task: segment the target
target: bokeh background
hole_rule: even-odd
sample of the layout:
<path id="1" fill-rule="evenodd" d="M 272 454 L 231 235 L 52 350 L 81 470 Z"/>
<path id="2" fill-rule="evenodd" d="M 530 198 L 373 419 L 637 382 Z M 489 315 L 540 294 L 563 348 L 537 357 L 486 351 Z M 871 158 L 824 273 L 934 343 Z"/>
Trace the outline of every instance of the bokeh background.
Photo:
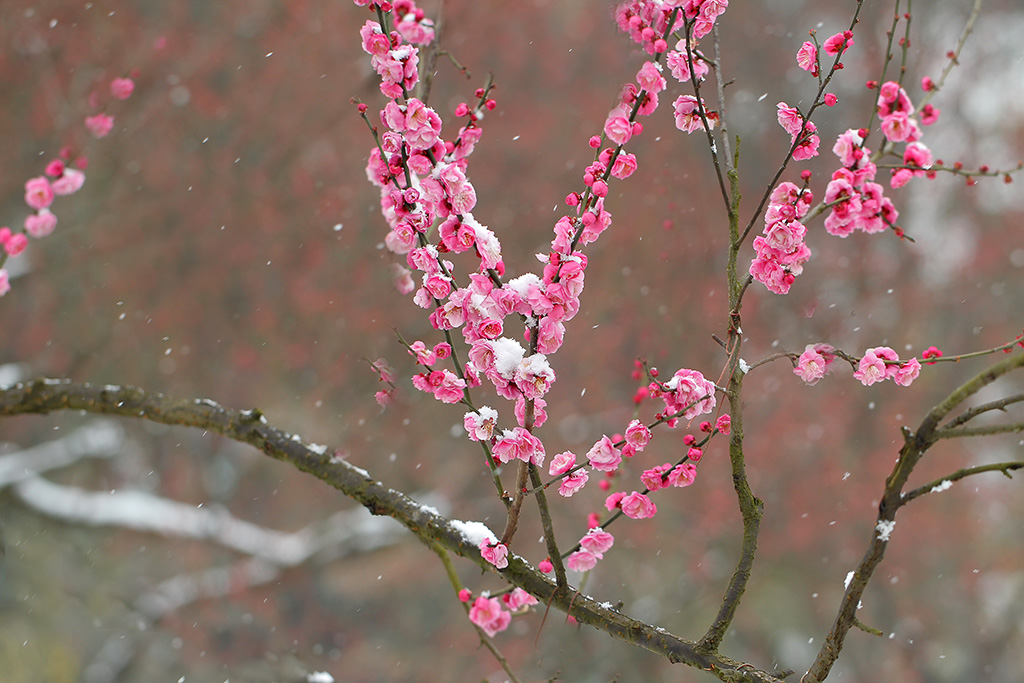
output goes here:
<path id="1" fill-rule="evenodd" d="M 454 516 L 502 527 L 503 515 L 475 446 L 461 432 L 461 409 L 436 403 L 401 381 L 396 403 L 383 412 L 372 397 L 379 385 L 367 362 L 384 356 L 405 379 L 415 367 L 395 337 L 438 342 L 420 310 L 393 289 L 376 192 L 364 178 L 370 137 L 349 99 L 384 103 L 356 35 L 367 14 L 350 3 L 260 0 L 178 3 L 5 0 L 0 6 L 0 224 L 24 220 L 23 184 L 69 143 L 89 156 L 86 186 L 56 203 L 58 231 L 31 246 L 0 308 L 0 360 L 9 374 L 121 384 L 263 410 L 272 423 L 334 448 L 390 485 L 432 501 Z M 303 563 L 256 580 L 240 555 L 218 544 L 52 518 L 11 487 L 0 491 L 4 555 L 0 602 L 0 667 L 7 681 L 302 680 L 307 671 L 328 671 L 338 681 L 503 681 L 503 674 L 472 632 L 436 558 L 412 537 L 371 527 L 360 542 L 332 544 Z M 745 381 L 751 486 L 767 507 L 755 576 L 723 651 L 761 666 L 806 667 L 832 621 L 845 576 L 867 546 L 881 483 L 899 449 L 901 425 L 913 425 L 945 392 L 983 367 L 984 360 L 929 367 L 912 387 L 862 387 L 843 370 L 808 389 L 783 361 L 760 368 Z M 542 434 L 549 453 L 586 450 L 602 433 L 620 432 L 634 415 L 632 365 L 639 355 L 668 373 L 687 366 L 716 377 L 724 358 L 710 335 L 723 333 L 725 224 L 706 148 L 675 130 L 666 102 L 630 147 L 639 157 L 639 173 L 612 186 L 613 228 L 592 247 L 583 310 L 570 324 Z M 815 256 L 786 298 L 752 290 L 744 307 L 747 361 L 824 340 L 854 353 L 884 343 L 909 356 L 933 344 L 950 353 L 993 347 L 1021 333 L 1024 194 L 1017 183 L 940 178 L 891 192 L 913 244 L 887 234 L 835 239 L 814 223 L 808 242 Z M 510 272 L 531 269 L 592 151 L 585 144 L 644 59 L 614 27 L 609 2 L 538 0 L 508 3 L 447 0 L 442 44 L 471 76 L 440 59 L 430 104 L 447 116 L 493 73 L 497 103 L 468 169 L 480 200 L 474 215 L 499 235 Z M 1019 681 L 1024 672 L 1024 509 L 1021 483 L 994 474 L 969 480 L 901 511 L 893 542 L 859 614 L 888 637 L 853 632 L 833 677 L 850 681 Z M 354 507 L 336 491 L 297 471 L 214 436 L 122 420 L 114 458 L 88 459 L 44 475 L 53 483 L 101 493 L 139 490 L 290 533 Z M 735 561 L 740 528 L 723 445 L 718 442 L 702 461 L 697 485 L 658 496 L 659 517 L 614 528 L 616 547 L 587 581 L 586 591 L 688 638 L 704 634 Z M 740 164 L 747 216 L 775 172 L 789 140 L 775 122 L 775 102 L 805 105 L 815 86 L 792 58 L 810 28 L 825 37 L 846 27 L 853 2 L 734 3 L 720 22 L 730 131 L 742 137 Z M 923 138 L 940 159 L 1006 168 L 1024 156 L 1024 10 L 1012 0 L 988 3 L 937 104 L 943 115 Z M 700 681 L 702 676 L 543 612 L 517 619 L 496 641 L 524 680 Z M 879 76 L 892 3 L 867 1 L 852 49 L 833 86 L 841 105 L 821 113 L 822 157 L 810 163 L 819 196 L 833 163 L 829 149 L 838 131 L 864 124 L 873 100 L 862 84 Z M 962 28 L 971 3 L 948 1 L 916 7 L 906 83 L 914 98 L 921 75 L 937 77 Z M 915 479 L 922 483 L 968 464 L 1021 458 L 1019 436 L 935 447 Z M 60 439 L 96 418 L 63 415 L 5 420 L 0 436 L 6 454 Z M 213 569 L 227 572 L 218 589 L 158 615 L 139 608 L 166 581 Z M 138 71 L 133 98 L 106 107 L 117 118 L 112 136 L 93 142 L 82 125 L 93 92 L 105 106 L 109 79 Z M 554 513 L 565 542 L 578 538 L 605 495 L 593 486 Z M 514 550 L 536 562 L 545 556 L 533 517 L 523 523 Z M 682 433 L 656 437 L 645 466 L 678 457 Z M 474 592 L 500 586 L 468 565 L 456 565 Z M 998 390 L 1021 391 L 1019 377 Z"/>

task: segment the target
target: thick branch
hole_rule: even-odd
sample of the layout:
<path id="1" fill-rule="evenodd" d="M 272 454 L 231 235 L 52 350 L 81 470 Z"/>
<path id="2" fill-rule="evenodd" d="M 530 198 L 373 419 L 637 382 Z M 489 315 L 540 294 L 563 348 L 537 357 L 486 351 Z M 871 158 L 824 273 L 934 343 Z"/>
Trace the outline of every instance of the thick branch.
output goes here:
<path id="1" fill-rule="evenodd" d="M 430 547 L 439 546 L 471 561 L 486 571 L 498 571 L 481 557 L 478 548 L 446 519 L 425 506 L 373 479 L 367 472 L 330 453 L 326 447 L 303 442 L 301 438 L 271 426 L 259 410 L 229 410 L 207 399 L 181 400 L 131 387 L 81 385 L 65 380 L 42 380 L 0 388 L 0 416 L 47 413 L 68 410 L 133 417 L 160 423 L 204 429 L 253 446 L 273 458 L 287 462 L 333 486 L 368 509 L 373 514 L 393 517 Z M 666 657 L 669 661 L 699 668 L 731 683 L 778 683 L 781 678 L 720 655 L 701 651 L 696 644 L 629 617 L 571 589 L 561 588 L 519 557 L 513 556 L 501 577 L 547 603 L 571 615 L 579 622 L 596 628 L 616 638 Z"/>

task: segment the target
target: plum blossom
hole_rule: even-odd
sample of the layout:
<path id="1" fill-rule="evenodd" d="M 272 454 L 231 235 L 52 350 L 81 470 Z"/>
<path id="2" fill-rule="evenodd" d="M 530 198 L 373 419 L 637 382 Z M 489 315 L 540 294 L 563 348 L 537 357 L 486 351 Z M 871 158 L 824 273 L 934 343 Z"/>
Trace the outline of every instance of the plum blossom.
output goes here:
<path id="1" fill-rule="evenodd" d="M 516 459 L 533 464 L 539 467 L 543 465 L 545 453 L 542 441 L 522 427 L 516 427 L 511 430 L 504 430 L 501 438 L 494 445 L 492 451 L 494 457 L 504 464 Z"/>
<path id="2" fill-rule="evenodd" d="M 584 468 L 574 472 L 563 479 L 559 487 L 559 494 L 564 497 L 570 497 L 583 488 L 589 479 L 589 472 Z"/>
<path id="3" fill-rule="evenodd" d="M 672 469 L 667 476 L 667 483 L 675 487 L 685 487 L 690 485 L 694 482 L 696 473 L 696 467 L 693 462 L 684 462 Z"/>
<path id="4" fill-rule="evenodd" d="M 625 496 L 620 500 L 618 505 L 626 516 L 635 519 L 643 519 L 653 517 L 657 511 L 657 506 L 645 495 L 635 491 Z"/>
<path id="5" fill-rule="evenodd" d="M 469 612 L 469 617 L 472 623 L 481 628 L 490 638 L 506 629 L 511 621 L 511 614 L 502 608 L 502 603 L 500 599 L 480 596 L 475 601 Z"/>
<path id="6" fill-rule="evenodd" d="M 25 184 L 25 201 L 28 206 L 35 210 L 40 210 L 48 208 L 52 203 L 55 196 L 55 192 L 49 180 L 44 175 L 27 180 Z"/>
<path id="7" fill-rule="evenodd" d="M 838 55 L 854 45 L 853 32 L 846 29 L 846 31 L 834 35 L 826 39 L 823 45 L 823 49 L 825 53 L 831 56 Z"/>
<path id="8" fill-rule="evenodd" d="M 0 297 L 4 296 L 4 295 L 10 291 L 9 274 L 7 270 L 0 267 Z"/>
<path id="9" fill-rule="evenodd" d="M 134 91 L 135 85 L 134 81 L 130 78 L 120 77 L 112 80 L 109 86 L 110 91 L 112 96 L 120 100 L 128 99 Z"/>
<path id="10" fill-rule="evenodd" d="M 511 612 L 516 612 L 525 611 L 529 606 L 538 604 L 538 600 L 521 588 L 517 587 L 510 592 L 502 596 L 502 600 Z"/>
<path id="11" fill-rule="evenodd" d="M 803 70 L 811 73 L 812 76 L 818 76 L 819 72 L 819 68 L 817 58 L 817 47 L 811 41 L 805 41 L 797 53 L 796 61 L 799 67 Z"/>
<path id="12" fill-rule="evenodd" d="M 585 572 L 593 569 L 596 565 L 598 558 L 594 555 L 586 550 L 581 549 L 575 552 L 567 558 L 566 564 L 569 569 L 574 571 Z"/>
<path id="13" fill-rule="evenodd" d="M 588 533 L 580 540 L 580 544 L 583 549 L 589 552 L 598 559 L 603 559 L 603 554 L 609 550 L 614 543 L 614 537 L 609 533 L 603 530 L 599 527 L 595 527 L 588 530 Z"/>
<path id="14" fill-rule="evenodd" d="M 616 470 L 621 462 L 622 458 L 620 449 L 615 448 L 611 440 L 607 435 L 603 435 L 601 439 L 597 441 L 587 454 L 589 460 L 592 467 L 596 470 L 606 472 L 611 472 Z"/>
<path id="15" fill-rule="evenodd" d="M 86 117 L 85 122 L 85 126 L 95 138 L 99 139 L 107 136 L 112 130 L 114 120 L 112 116 L 100 113 L 92 116 Z"/>
<path id="16" fill-rule="evenodd" d="M 804 351 L 800 356 L 793 372 L 809 385 L 815 385 L 826 373 L 830 365 L 835 360 L 834 347 L 824 344 L 811 344 L 806 346 Z"/>
<path id="17" fill-rule="evenodd" d="M 782 182 L 770 194 L 768 207 L 765 213 L 765 227 L 763 235 L 755 238 L 753 244 L 756 254 L 749 268 L 749 273 L 775 294 L 787 294 L 796 276 L 802 273 L 804 263 L 810 258 L 811 252 L 804 242 L 806 227 L 798 220 L 806 214 L 814 195 L 808 190 L 801 190 L 791 182 Z M 783 109 L 779 108 L 781 122 L 783 119 Z"/>
<path id="18" fill-rule="evenodd" d="M 483 539 L 478 546 L 482 557 L 487 561 L 499 569 L 505 569 L 508 565 L 508 549 L 506 545 L 490 539 Z"/>
<path id="19" fill-rule="evenodd" d="M 559 476 L 566 473 L 575 466 L 576 456 L 570 451 L 566 451 L 553 456 L 549 466 L 548 474 L 552 476 Z"/>
<path id="20" fill-rule="evenodd" d="M 714 384 L 708 380 L 699 371 L 686 369 L 680 369 L 663 385 L 664 391 L 655 383 L 650 387 L 653 395 L 656 390 L 665 403 L 667 413 L 674 414 L 682 412 L 682 416 L 688 420 L 702 414 L 710 413 L 716 405 L 716 390 Z"/>
<path id="21" fill-rule="evenodd" d="M 719 433 L 725 436 L 731 435 L 731 418 L 729 414 L 722 414 L 717 418 L 715 426 Z"/>
<path id="22" fill-rule="evenodd" d="M 683 132 L 692 133 L 696 131 L 705 129 L 704 121 L 700 117 L 700 109 L 704 109 L 707 125 L 713 129 L 717 123 L 720 115 L 716 112 L 708 111 L 702 99 L 699 108 L 697 99 L 691 95 L 681 95 L 673 102 L 675 123 L 676 127 Z"/>
<path id="23" fill-rule="evenodd" d="M 464 416 L 464 426 L 470 439 L 474 441 L 486 441 L 490 439 L 493 433 L 498 418 L 498 414 L 496 410 L 488 406 L 483 406 L 476 412 L 467 412 Z"/>

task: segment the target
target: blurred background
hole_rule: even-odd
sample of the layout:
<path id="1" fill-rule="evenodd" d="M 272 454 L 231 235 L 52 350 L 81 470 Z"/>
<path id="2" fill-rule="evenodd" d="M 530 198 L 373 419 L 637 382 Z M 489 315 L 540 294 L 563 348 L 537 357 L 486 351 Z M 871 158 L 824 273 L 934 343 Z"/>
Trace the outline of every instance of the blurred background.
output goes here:
<path id="1" fill-rule="evenodd" d="M 0 5 L 0 225 L 19 225 L 26 214 L 23 185 L 67 144 L 89 157 L 86 186 L 54 204 L 58 230 L 9 263 L 13 290 L 0 300 L 0 360 L 6 381 L 41 376 L 120 384 L 262 410 L 271 423 L 332 447 L 379 479 L 457 516 L 502 528 L 504 516 L 475 446 L 461 432 L 462 410 L 417 393 L 407 381 L 415 366 L 395 337 L 439 342 L 419 309 L 393 289 L 377 195 L 363 172 L 371 138 L 349 99 L 384 103 L 357 34 L 368 13 L 349 2 L 274 1 L 79 3 L 7 0 Z M 0 489 L 0 666 L 6 681 L 290 681 L 323 670 L 339 681 L 505 680 L 467 622 L 439 563 L 414 537 L 370 518 L 325 484 L 242 446 L 198 432 L 79 414 L 3 420 L 0 455 L 48 472 Z M 989 360 L 928 366 L 912 387 L 862 386 L 844 370 L 806 388 L 785 360 L 759 368 L 746 379 L 747 457 L 753 489 L 766 505 L 755 575 L 722 651 L 732 657 L 804 671 L 832 622 L 844 581 L 870 539 L 880 487 L 899 449 L 901 424 L 913 427 L 934 403 Z M 724 252 L 727 229 L 705 147 L 673 128 L 672 92 L 629 149 L 638 155 L 639 172 L 611 188 L 612 227 L 592 248 L 582 312 L 569 324 L 542 433 L 548 453 L 585 450 L 604 433 L 620 432 L 634 415 L 635 357 L 669 372 L 688 366 L 716 378 L 724 359 L 711 335 L 725 332 Z M 949 354 L 989 348 L 1021 334 L 1024 196 L 1020 183 L 943 177 L 890 191 L 913 243 L 885 234 L 837 239 L 810 225 L 811 262 L 784 299 L 754 286 L 743 308 L 746 360 L 824 340 L 855 354 L 884 343 L 908 357 L 934 344 Z M 606 112 L 645 59 L 611 22 L 611 3 L 541 0 L 505 3 L 447 0 L 441 43 L 471 76 L 441 58 L 430 103 L 446 118 L 494 73 L 497 103 L 468 169 L 480 200 L 473 214 L 498 234 L 510 273 L 536 268 L 566 194 L 577 189 Z M 1024 668 L 1024 495 L 1019 482 L 990 473 L 905 508 L 859 616 L 887 637 L 853 632 L 832 677 L 849 681 L 1019 681 Z M 616 525 L 616 546 L 588 579 L 586 592 L 684 637 L 699 638 L 714 614 L 736 558 L 740 530 L 724 444 L 717 439 L 701 463 L 697 485 L 658 494 L 656 519 Z M 752 212 L 790 142 L 774 119 L 777 101 L 806 107 L 816 85 L 793 58 L 811 28 L 826 37 L 847 27 L 853 3 L 734 3 L 720 21 L 730 132 L 739 136 L 745 217 Z M 943 114 L 923 139 L 939 159 L 1007 169 L 1024 156 L 1024 8 L 1004 0 L 988 3 L 944 89 L 933 101 Z M 523 680 L 702 681 L 705 676 L 542 612 L 519 618 L 496 641 Z M 830 148 L 839 131 L 865 124 L 874 100 L 863 84 L 880 76 L 892 3 L 867 1 L 853 47 L 832 86 L 841 104 L 820 114 L 822 156 L 809 164 L 819 198 L 835 163 Z M 938 77 L 969 13 L 970 3 L 948 1 L 915 13 L 906 84 L 916 100 L 921 76 Z M 936 446 L 915 476 L 917 485 L 971 464 L 1022 458 L 1019 435 Z M 566 544 L 578 538 L 606 495 L 593 484 L 570 503 L 555 500 L 556 527 Z M 379 384 L 367 361 L 386 357 L 401 378 L 396 402 L 384 411 L 373 400 Z M 535 563 L 545 557 L 535 517 L 526 517 L 513 549 Z M 679 459 L 683 432 L 656 435 L 643 466 Z M 81 121 L 101 107 L 116 118 L 110 138 L 91 140 Z M 95 512 L 130 491 L 129 518 L 150 520 L 143 530 Z M 137 72 L 135 95 L 108 103 L 109 80 Z M 501 587 L 464 562 L 455 566 L 474 592 Z M 216 529 L 213 539 L 180 538 L 171 526 Z M 1017 377 L 978 397 L 985 401 L 1023 388 Z M 635 489 L 639 466 L 613 487 Z M 276 547 L 300 548 L 282 561 Z"/>

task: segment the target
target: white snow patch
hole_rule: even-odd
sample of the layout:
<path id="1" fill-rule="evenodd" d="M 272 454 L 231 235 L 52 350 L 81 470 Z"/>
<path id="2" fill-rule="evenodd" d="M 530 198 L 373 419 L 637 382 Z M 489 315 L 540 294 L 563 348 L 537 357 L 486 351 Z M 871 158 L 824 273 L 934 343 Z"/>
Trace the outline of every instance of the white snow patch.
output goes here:
<path id="1" fill-rule="evenodd" d="M 895 520 L 889 521 L 879 520 L 876 525 L 876 529 L 878 532 L 878 539 L 884 542 L 888 542 L 890 536 L 895 526 Z"/>
<path id="2" fill-rule="evenodd" d="M 492 531 L 484 523 L 473 521 L 465 521 L 454 519 L 449 523 L 466 539 L 466 541 L 474 546 L 479 546 L 482 542 L 497 539 L 496 534 Z"/>
<path id="3" fill-rule="evenodd" d="M 525 350 L 516 340 L 505 337 L 501 337 L 492 341 L 491 346 L 494 356 L 494 366 L 496 371 L 507 379 L 511 379 L 517 367 L 525 354 Z"/>
<path id="4" fill-rule="evenodd" d="M 749 364 L 741 357 L 739 360 L 739 368 L 743 374 L 747 374 L 749 372 L 750 368 Z"/>
<path id="5" fill-rule="evenodd" d="M 941 492 L 952 488 L 953 482 L 949 480 L 944 480 L 929 490 L 933 493 Z"/>
<path id="6" fill-rule="evenodd" d="M 850 584 L 850 583 L 854 577 L 855 573 L 854 571 L 850 571 L 847 575 L 844 582 L 844 589 L 848 588 Z"/>
<path id="7" fill-rule="evenodd" d="M 313 672 L 306 675 L 306 679 L 307 683 L 335 683 L 335 680 L 332 675 L 326 672 Z"/>

